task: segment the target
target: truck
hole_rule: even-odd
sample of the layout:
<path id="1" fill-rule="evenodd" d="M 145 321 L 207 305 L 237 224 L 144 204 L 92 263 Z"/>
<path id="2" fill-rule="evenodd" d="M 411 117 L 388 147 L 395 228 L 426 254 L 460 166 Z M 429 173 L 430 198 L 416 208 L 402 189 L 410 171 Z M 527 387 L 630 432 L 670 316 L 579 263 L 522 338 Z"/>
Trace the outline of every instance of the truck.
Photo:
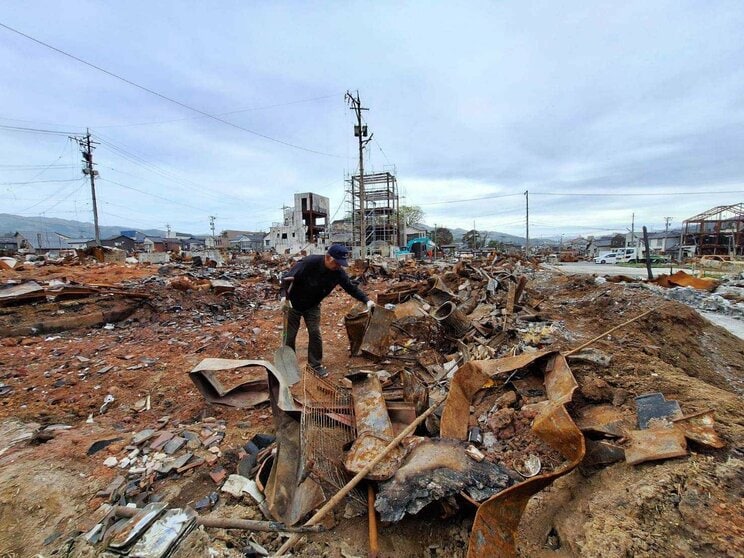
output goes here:
<path id="1" fill-rule="evenodd" d="M 638 247 L 627 247 L 614 250 L 617 255 L 616 261 L 619 263 L 645 263 L 646 259 L 646 254 L 645 249 Z M 651 254 L 650 258 L 652 263 L 662 263 L 669 260 L 664 256 Z"/>

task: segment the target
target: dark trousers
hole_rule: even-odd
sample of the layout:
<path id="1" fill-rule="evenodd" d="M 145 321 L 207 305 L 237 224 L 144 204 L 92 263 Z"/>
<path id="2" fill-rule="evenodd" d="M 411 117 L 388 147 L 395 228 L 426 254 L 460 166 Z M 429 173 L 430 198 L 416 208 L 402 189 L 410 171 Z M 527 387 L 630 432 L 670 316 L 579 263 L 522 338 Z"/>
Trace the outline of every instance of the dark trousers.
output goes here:
<path id="1" fill-rule="evenodd" d="M 303 318 L 309 334 L 308 355 L 308 362 L 312 368 L 316 368 L 321 365 L 323 353 L 320 325 L 321 313 L 319 304 L 303 312 L 298 311 L 293 308 L 288 309 L 286 338 L 284 344 L 295 350 L 296 337 L 300 326 L 301 318 Z"/>

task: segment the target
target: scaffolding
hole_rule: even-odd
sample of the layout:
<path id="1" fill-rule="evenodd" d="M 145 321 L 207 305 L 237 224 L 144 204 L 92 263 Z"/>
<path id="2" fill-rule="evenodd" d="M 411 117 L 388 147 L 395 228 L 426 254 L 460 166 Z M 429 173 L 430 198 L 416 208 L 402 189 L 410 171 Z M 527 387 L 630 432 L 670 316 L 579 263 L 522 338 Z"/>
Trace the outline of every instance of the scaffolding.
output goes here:
<path id="1" fill-rule="evenodd" d="M 695 246 L 696 255 L 717 255 L 740 256 L 744 255 L 744 203 L 731 205 L 716 207 L 692 217 L 684 221 L 681 242 L 682 246 Z"/>
<path id="2" fill-rule="evenodd" d="M 364 195 L 360 194 L 360 175 L 354 175 L 347 181 L 350 187 L 350 191 L 352 231 L 352 244 L 364 248 L 381 244 L 388 245 L 400 245 L 399 200 L 397 181 L 396 177 L 389 172 L 363 174 Z M 365 218 L 365 237 L 362 242 L 360 222 L 362 210 Z"/>

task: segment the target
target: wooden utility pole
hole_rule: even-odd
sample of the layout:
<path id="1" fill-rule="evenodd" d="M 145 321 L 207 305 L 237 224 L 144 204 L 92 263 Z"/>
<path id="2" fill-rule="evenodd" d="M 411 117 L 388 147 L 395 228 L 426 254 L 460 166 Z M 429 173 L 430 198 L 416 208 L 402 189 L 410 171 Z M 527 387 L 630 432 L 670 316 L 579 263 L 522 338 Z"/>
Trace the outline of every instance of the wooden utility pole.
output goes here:
<path id="1" fill-rule="evenodd" d="M 350 105 L 351 110 L 355 112 L 357 123 L 354 128 L 354 134 L 358 139 L 359 163 L 359 193 L 360 221 L 359 225 L 361 258 L 366 259 L 366 218 L 365 214 L 366 206 L 366 201 L 364 185 L 364 163 L 363 158 L 364 152 L 364 148 L 372 138 L 372 134 L 366 140 L 368 133 L 367 126 L 362 124 L 362 111 L 370 110 L 361 106 L 359 92 L 357 91 L 355 97 L 347 90 L 346 98 Z"/>
<path id="2" fill-rule="evenodd" d="M 647 228 L 644 224 L 643 229 L 643 239 L 645 247 L 645 258 L 648 277 L 649 280 L 653 280 L 653 276 L 651 268 L 651 257 L 648 237 Z M 637 257 L 637 250 L 636 252 L 636 259 Z"/>
<path id="3" fill-rule="evenodd" d="M 98 216 L 95 183 L 94 177 L 99 173 L 94 168 L 92 151 L 98 143 L 91 141 L 91 134 L 87 128 L 85 137 L 72 137 L 80 146 L 83 156 L 83 161 L 85 165 L 82 173 L 88 175 L 90 179 L 92 203 L 94 222 L 94 229 L 96 246 L 101 246 Z"/>
<path id="4" fill-rule="evenodd" d="M 525 254 L 529 257 L 529 198 L 528 189 L 524 193 L 526 200 L 526 235 Z"/>

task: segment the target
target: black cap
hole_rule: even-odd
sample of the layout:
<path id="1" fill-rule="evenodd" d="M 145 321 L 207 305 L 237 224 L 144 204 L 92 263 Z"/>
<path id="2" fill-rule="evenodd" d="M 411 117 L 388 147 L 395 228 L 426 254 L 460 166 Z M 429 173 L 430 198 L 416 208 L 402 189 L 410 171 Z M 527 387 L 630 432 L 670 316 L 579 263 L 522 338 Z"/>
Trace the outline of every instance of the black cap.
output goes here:
<path id="1" fill-rule="evenodd" d="M 338 244 L 333 244 L 328 250 L 328 255 L 332 257 L 338 264 L 346 268 L 348 265 L 347 257 L 349 252 L 346 246 Z"/>

